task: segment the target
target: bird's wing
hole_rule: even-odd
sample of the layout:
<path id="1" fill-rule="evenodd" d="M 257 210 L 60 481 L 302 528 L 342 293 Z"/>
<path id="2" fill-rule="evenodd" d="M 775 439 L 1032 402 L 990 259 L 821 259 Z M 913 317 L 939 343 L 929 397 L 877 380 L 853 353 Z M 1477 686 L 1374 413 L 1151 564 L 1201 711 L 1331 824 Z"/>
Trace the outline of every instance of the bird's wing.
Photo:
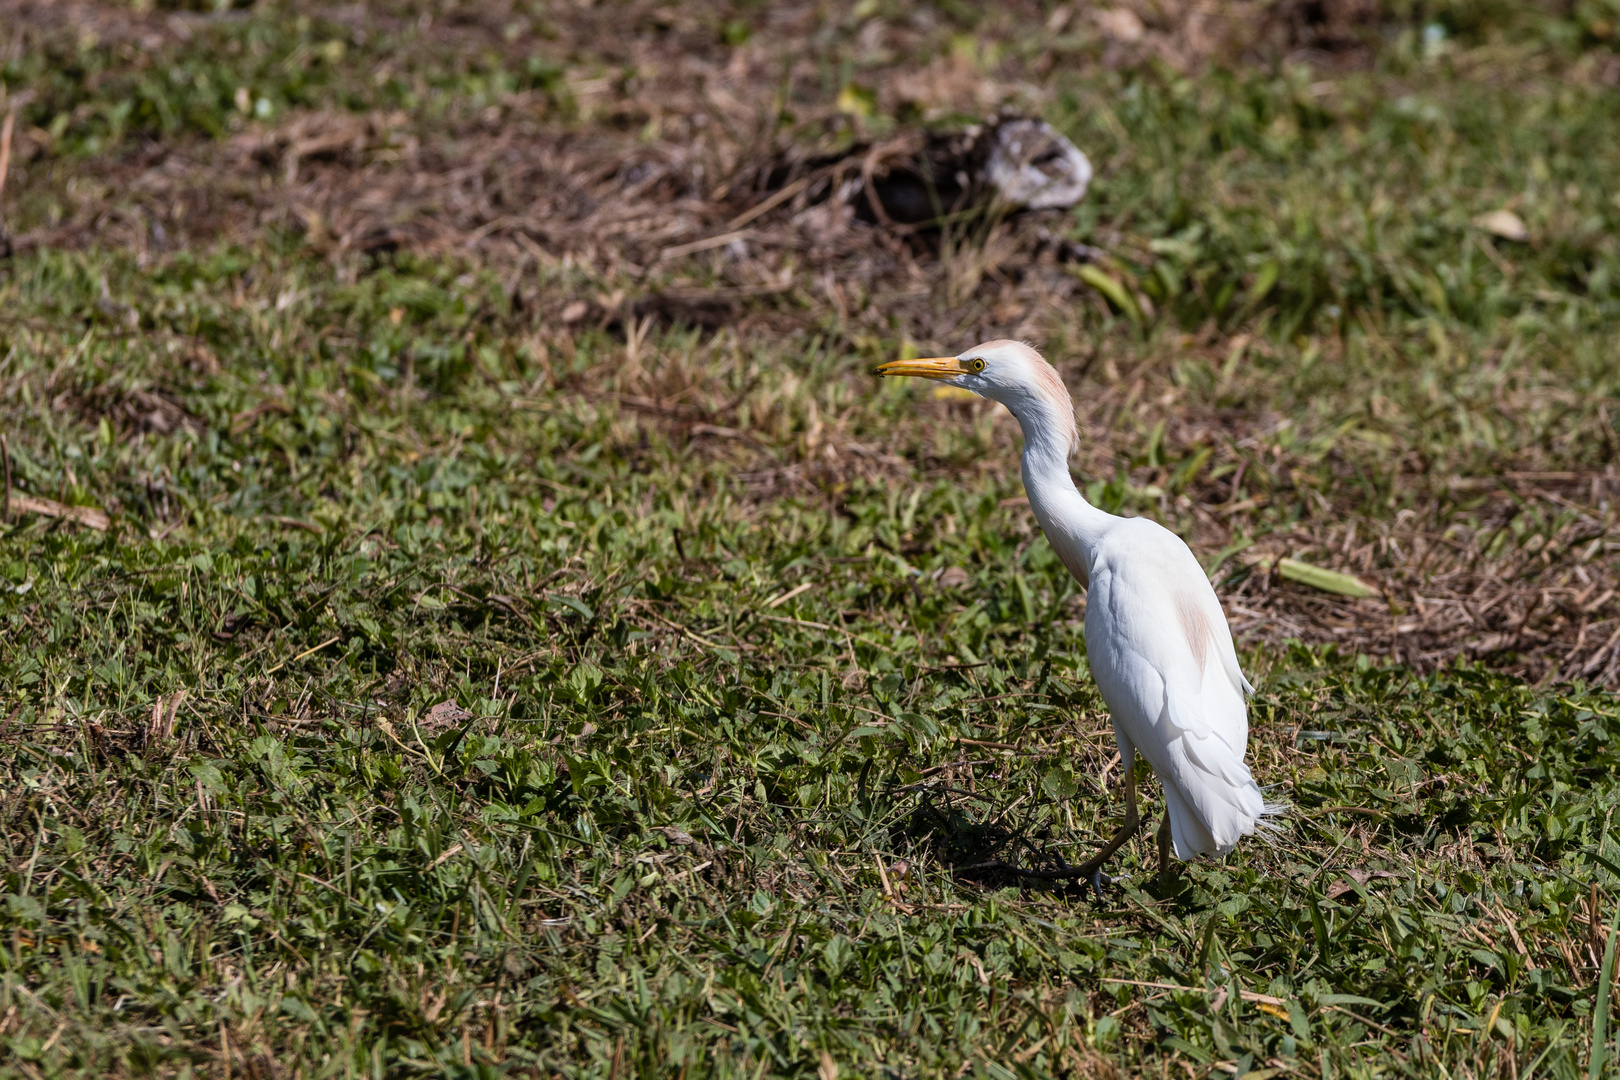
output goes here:
<path id="1" fill-rule="evenodd" d="M 1198 695 L 1222 703 L 1222 712 L 1235 712 L 1240 727 L 1228 737 L 1240 750 L 1246 741 L 1245 698 L 1253 689 L 1242 673 L 1225 613 L 1200 564 L 1180 538 L 1149 519 L 1127 519 L 1100 544 L 1097 562 L 1109 579 L 1104 599 L 1111 626 L 1165 678 L 1173 677 L 1184 687 L 1198 686 Z"/>
<path id="2" fill-rule="evenodd" d="M 1246 682 L 1241 675 L 1224 615 L 1199 564 L 1178 537 L 1147 521 L 1102 544 L 1093 565 L 1093 597 L 1088 601 L 1087 642 L 1094 674 L 1122 735 L 1148 758 L 1163 783 L 1176 792 L 1170 806 L 1179 855 L 1228 850 L 1239 836 L 1252 832 L 1265 802 L 1243 759 L 1247 743 Z M 1176 821 L 1178 804 L 1198 820 Z M 1093 620 L 1091 604 L 1100 605 Z"/>

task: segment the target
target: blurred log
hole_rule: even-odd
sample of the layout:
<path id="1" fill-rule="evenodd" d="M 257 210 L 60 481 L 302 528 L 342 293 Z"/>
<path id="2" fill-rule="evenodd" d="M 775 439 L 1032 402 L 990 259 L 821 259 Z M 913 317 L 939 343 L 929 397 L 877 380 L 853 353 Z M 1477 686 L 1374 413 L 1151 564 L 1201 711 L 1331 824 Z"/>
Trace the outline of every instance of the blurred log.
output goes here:
<path id="1" fill-rule="evenodd" d="M 1082 201 L 1094 171 L 1085 154 L 1066 137 L 1044 121 L 1019 116 L 950 131 L 913 130 L 879 143 L 863 143 L 837 154 L 808 155 L 793 149 L 758 168 L 754 190 L 763 197 L 733 220 L 743 222 L 783 202 L 799 207 L 832 201 L 846 202 L 860 221 L 904 231 L 933 229 L 987 212 L 1014 213 L 1026 210 L 1068 209 Z"/>

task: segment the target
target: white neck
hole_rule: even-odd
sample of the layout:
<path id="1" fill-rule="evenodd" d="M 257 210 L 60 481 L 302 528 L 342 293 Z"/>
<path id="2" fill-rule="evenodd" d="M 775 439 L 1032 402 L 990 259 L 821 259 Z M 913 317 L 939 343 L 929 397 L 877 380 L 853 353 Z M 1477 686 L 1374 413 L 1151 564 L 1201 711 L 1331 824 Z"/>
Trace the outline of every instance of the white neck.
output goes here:
<path id="1" fill-rule="evenodd" d="M 1032 510 L 1052 546 L 1071 573 L 1084 585 L 1089 586 L 1092 552 L 1097 542 L 1116 518 L 1089 503 L 1077 488 L 1068 469 L 1069 435 L 1073 426 L 1060 424 L 1043 415 L 1019 415 L 1024 412 L 1044 411 L 1042 405 L 1032 402 L 1019 402 L 1020 407 L 1014 410 L 1026 438 L 1022 458 L 1022 477 Z"/>

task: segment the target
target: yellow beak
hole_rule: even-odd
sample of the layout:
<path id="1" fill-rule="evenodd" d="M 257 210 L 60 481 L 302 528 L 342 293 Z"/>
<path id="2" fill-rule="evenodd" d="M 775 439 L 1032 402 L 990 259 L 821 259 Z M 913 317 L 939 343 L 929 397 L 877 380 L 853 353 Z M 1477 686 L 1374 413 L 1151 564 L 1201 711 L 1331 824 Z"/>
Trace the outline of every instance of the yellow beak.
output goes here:
<path id="1" fill-rule="evenodd" d="M 940 380 L 949 380 L 968 373 L 955 356 L 891 361 L 878 367 L 875 373 L 881 376 L 912 376 Z"/>

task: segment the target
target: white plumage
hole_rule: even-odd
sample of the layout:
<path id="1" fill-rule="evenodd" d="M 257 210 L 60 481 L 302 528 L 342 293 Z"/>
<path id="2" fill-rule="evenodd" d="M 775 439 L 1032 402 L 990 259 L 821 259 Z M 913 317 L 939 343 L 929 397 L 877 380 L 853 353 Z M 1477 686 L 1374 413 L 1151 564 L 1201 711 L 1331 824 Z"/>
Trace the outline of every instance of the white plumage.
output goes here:
<path id="1" fill-rule="evenodd" d="M 1127 813 L 1124 825 L 1097 856 L 1071 873 L 1100 880 L 1100 866 L 1140 827 L 1132 773 L 1136 753 L 1146 758 L 1164 788 L 1168 814 L 1159 834 L 1161 868 L 1166 864 L 1171 843 L 1178 859 L 1225 854 L 1283 807 L 1267 802 L 1244 761 L 1248 733 L 1246 695 L 1254 691 L 1242 674 L 1224 612 L 1202 568 L 1182 539 L 1150 519 L 1117 517 L 1091 505 L 1078 491 L 1068 470 L 1068 458 L 1078 444 L 1072 402 L 1057 373 L 1032 347 L 1014 341 L 991 341 L 953 357 L 892 362 L 879 368 L 880 374 L 919 376 L 948 382 L 1005 404 L 1019 421 L 1025 437 L 1021 471 L 1031 506 L 1054 551 L 1088 591 L 1086 639 L 1090 669 L 1110 710 L 1126 783 Z"/>

